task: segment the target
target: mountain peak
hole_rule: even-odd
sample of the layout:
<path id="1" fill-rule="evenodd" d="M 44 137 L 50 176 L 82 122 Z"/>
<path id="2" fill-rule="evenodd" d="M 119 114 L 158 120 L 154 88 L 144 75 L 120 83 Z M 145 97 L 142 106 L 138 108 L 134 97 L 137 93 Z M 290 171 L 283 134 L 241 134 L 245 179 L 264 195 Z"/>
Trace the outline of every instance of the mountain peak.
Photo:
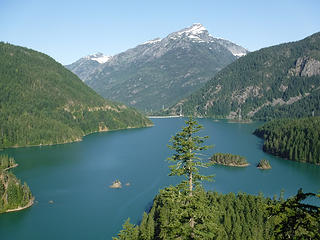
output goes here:
<path id="1" fill-rule="evenodd" d="M 98 52 L 98 53 L 86 56 L 85 59 L 92 60 L 97 62 L 101 64 L 105 63 L 111 59 L 111 56 L 107 56 L 100 52 Z"/>
<path id="2" fill-rule="evenodd" d="M 142 45 L 149 44 L 153 44 L 158 42 L 162 40 L 161 38 L 156 38 L 151 40 L 150 40 L 143 43 Z"/>
<path id="3" fill-rule="evenodd" d="M 193 25 L 178 32 L 178 33 L 183 34 L 183 33 L 188 34 L 198 35 L 203 33 L 206 32 L 207 32 L 207 30 L 202 24 L 198 23 L 194 23 Z"/>
<path id="4" fill-rule="evenodd" d="M 199 23 L 195 23 L 189 27 L 173 33 L 168 36 L 169 38 L 174 39 L 186 37 L 192 40 L 192 41 L 201 42 L 207 42 L 208 40 L 209 34 L 207 30 L 203 25 Z"/>

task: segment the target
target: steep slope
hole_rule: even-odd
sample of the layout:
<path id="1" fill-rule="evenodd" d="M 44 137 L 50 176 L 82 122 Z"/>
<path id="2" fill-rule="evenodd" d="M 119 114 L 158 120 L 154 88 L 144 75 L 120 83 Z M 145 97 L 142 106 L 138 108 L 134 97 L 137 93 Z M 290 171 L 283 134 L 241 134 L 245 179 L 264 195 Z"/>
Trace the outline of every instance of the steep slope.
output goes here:
<path id="1" fill-rule="evenodd" d="M 164 114 L 172 114 L 179 113 L 182 108 L 182 113 L 186 115 L 192 114 L 200 116 L 228 118 L 233 119 L 246 119 L 250 118 L 257 119 L 267 119 L 281 117 L 298 117 L 316 115 L 320 115 L 320 33 L 315 34 L 299 41 L 279 45 L 262 49 L 258 51 L 250 53 L 231 64 L 221 71 L 200 90 L 180 102 L 173 107 L 164 111 Z"/>
<path id="2" fill-rule="evenodd" d="M 200 24 L 195 24 L 190 27 L 173 33 L 162 39 L 158 38 L 144 43 L 134 48 L 109 58 L 105 63 L 100 64 L 91 57 L 86 57 L 67 67 L 79 76 L 90 86 L 103 96 L 115 100 L 120 101 L 148 112 L 161 109 L 164 105 L 166 108 L 202 86 L 214 75 L 221 69 L 235 60 L 239 57 L 244 55 L 248 52 L 243 48 L 226 40 L 216 38 L 212 37 L 204 27 Z"/>
<path id="3" fill-rule="evenodd" d="M 115 104 L 104 99 L 87 86 L 75 75 L 51 58 L 41 53 L 26 48 L 15 46 L 10 44 L 0 43 L 0 148 L 15 146 L 20 146 L 63 143 L 78 140 L 83 136 L 92 132 L 115 129 L 147 126 L 151 122 L 137 112 L 123 105 Z"/>

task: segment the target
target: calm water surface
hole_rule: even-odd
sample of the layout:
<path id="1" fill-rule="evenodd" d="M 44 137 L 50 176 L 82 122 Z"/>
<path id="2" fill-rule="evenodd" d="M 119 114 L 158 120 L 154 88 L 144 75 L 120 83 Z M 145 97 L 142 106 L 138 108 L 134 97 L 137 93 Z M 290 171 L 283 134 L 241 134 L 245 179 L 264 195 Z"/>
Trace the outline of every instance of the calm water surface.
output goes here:
<path id="1" fill-rule="evenodd" d="M 166 146 L 171 136 L 181 129 L 184 124 L 184 119 L 154 119 L 155 126 L 150 128 L 127 130 L 93 134 L 84 138 L 82 142 L 54 146 L 7 149 L 1 152 L 14 157 L 19 164 L 18 168 L 14 169 L 15 174 L 23 181 L 28 183 L 36 199 L 35 205 L 24 211 L 0 215 L 0 240 L 11 240 L 30 239 L 34 240 L 73 239 L 110 239 L 118 233 L 124 221 L 130 216 L 132 223 L 138 223 L 142 215 L 150 206 L 154 197 L 162 187 L 177 183 L 178 179 L 173 177 L 168 177 L 168 163 L 164 160 L 172 153 Z M 306 191 L 316 192 L 320 190 L 320 166 L 299 163 L 277 158 L 262 152 L 262 140 L 250 134 L 262 123 L 240 124 L 222 121 L 216 122 L 206 119 L 199 119 L 200 123 L 204 125 L 205 129 L 202 134 L 211 136 L 206 144 L 214 144 L 214 148 L 207 151 L 207 157 L 216 152 L 228 152 L 245 156 L 251 165 L 246 168 L 237 168 L 217 166 L 204 170 L 209 174 L 215 174 L 215 182 L 204 184 L 207 189 L 225 193 L 232 192 L 244 192 L 255 194 L 262 192 L 265 196 L 271 197 L 275 194 L 279 195 L 281 190 L 285 190 L 285 197 L 294 195 L 301 186 Z M 266 171 L 258 170 L 254 165 L 262 158 L 269 159 L 273 169 Z M 109 185 L 118 178 L 123 184 L 129 182 L 130 186 L 125 186 L 121 189 L 110 189 Z M 53 200 L 53 204 L 48 203 Z"/>

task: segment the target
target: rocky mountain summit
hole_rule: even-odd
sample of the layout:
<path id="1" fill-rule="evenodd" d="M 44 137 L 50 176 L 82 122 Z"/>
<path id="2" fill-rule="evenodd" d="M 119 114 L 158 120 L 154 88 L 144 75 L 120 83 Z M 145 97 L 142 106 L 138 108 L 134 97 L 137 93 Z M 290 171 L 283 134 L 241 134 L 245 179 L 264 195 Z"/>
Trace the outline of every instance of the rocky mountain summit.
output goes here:
<path id="1" fill-rule="evenodd" d="M 200 24 L 193 24 L 192 26 L 170 34 L 164 38 L 156 38 L 146 42 L 126 51 L 111 57 L 106 57 L 101 54 L 88 56 L 81 59 L 67 67 L 76 74 L 91 87 L 103 96 L 110 99 L 122 102 L 147 112 L 151 112 L 168 106 L 176 102 L 202 86 L 220 70 L 240 57 L 245 55 L 249 52 L 242 47 L 235 44 L 227 40 L 211 36 L 204 26 Z"/>

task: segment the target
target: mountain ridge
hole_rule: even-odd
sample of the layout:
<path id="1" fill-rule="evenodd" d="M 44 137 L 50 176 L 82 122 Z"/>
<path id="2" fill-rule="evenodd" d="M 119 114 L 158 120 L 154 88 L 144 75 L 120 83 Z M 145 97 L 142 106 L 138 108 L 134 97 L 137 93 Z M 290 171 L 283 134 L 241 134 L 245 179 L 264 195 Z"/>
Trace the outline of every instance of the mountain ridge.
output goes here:
<path id="1" fill-rule="evenodd" d="M 0 42 L 0 132 L 1 136 L 0 141 L 0 148 L 39 145 L 47 145 L 70 142 L 79 140 L 84 136 L 93 132 L 147 126 L 151 124 L 149 120 L 136 111 L 122 104 L 118 104 L 104 99 L 86 85 L 74 74 L 50 57 L 42 53 L 30 49 Z"/>
<path id="2" fill-rule="evenodd" d="M 66 67 L 75 73 L 85 82 L 91 87 L 103 96 L 118 101 L 123 102 L 144 111 L 148 112 L 161 109 L 163 105 L 168 106 L 190 93 L 201 86 L 221 69 L 241 56 L 247 54 L 247 50 L 227 40 L 212 37 L 202 24 L 193 24 L 192 26 L 170 34 L 163 38 L 157 38 L 145 42 L 137 46 L 126 51 L 113 56 L 103 64 L 99 64 L 91 60 L 86 62 L 85 57 Z"/>
<path id="3" fill-rule="evenodd" d="M 208 81 L 204 87 L 163 112 L 163 114 L 177 114 L 182 107 L 183 114 L 207 117 L 235 119 L 254 119 L 267 120 L 272 118 L 285 117 L 299 117 L 315 115 L 320 115 L 319 105 L 320 101 L 320 33 L 316 33 L 299 41 L 286 43 L 281 44 L 261 49 L 250 53 L 229 65 Z"/>

